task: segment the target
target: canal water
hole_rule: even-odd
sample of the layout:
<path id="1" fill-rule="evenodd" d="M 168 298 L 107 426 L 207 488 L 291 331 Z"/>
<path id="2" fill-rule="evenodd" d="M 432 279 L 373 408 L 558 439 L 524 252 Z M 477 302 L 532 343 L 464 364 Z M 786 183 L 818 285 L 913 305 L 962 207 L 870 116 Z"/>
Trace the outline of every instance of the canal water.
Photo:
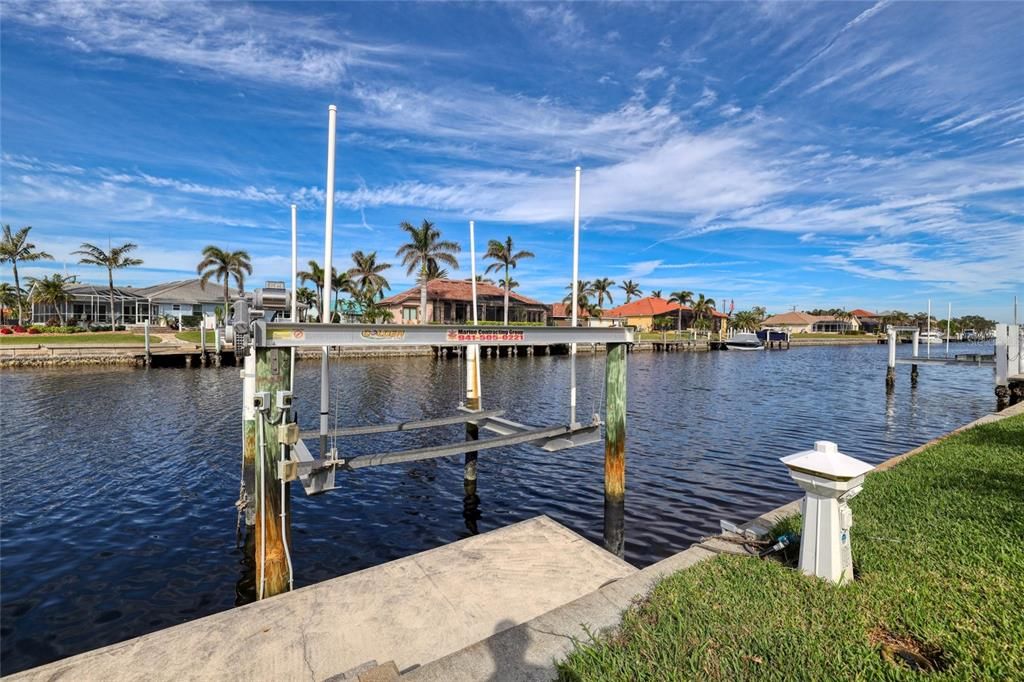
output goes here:
<path id="1" fill-rule="evenodd" d="M 239 487 L 241 386 L 238 369 L 74 369 L 0 372 L 0 607 L 1 671 L 6 674 L 223 610 L 248 600 L 252 577 L 236 540 L 236 502 Z M 896 391 L 888 398 L 884 388 L 885 346 L 795 348 L 789 351 L 638 354 L 629 355 L 627 451 L 626 559 L 639 567 L 660 560 L 717 530 L 720 518 L 742 522 L 800 495 L 777 459 L 823 439 L 836 441 L 842 451 L 876 464 L 994 409 L 991 368 L 922 366 L 919 385 L 911 390 L 908 366 L 900 366 Z M 603 448 L 597 444 L 553 454 L 528 446 L 481 452 L 479 467 L 479 506 L 464 508 L 461 457 L 338 473 L 341 489 L 311 499 L 293 489 L 293 555 L 297 587 L 349 573 L 545 513 L 595 542 L 601 543 Z M 367 424 L 452 414 L 460 399 L 464 368 L 458 360 L 410 359 L 335 360 L 332 371 L 338 425 Z M 540 426 L 567 422 L 568 357 L 521 357 L 483 360 L 483 407 L 506 409 L 506 417 Z M 373 437 L 338 444 L 346 454 L 369 453 L 462 440 L 461 426 Z M 581 422 L 601 408 L 604 356 L 583 354 L 578 362 Z M 304 428 L 316 428 L 319 362 L 302 362 L 297 371 L 297 403 Z M 992 352 L 973 346 L 960 352 Z"/>

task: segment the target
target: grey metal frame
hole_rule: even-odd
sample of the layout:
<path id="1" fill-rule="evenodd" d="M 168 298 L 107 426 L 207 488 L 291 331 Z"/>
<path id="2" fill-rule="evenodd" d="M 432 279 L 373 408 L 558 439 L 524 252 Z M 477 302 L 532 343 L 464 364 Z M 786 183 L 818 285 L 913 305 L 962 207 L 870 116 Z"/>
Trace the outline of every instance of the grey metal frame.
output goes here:
<path id="1" fill-rule="evenodd" d="M 517 326 L 396 325 L 340 324 L 273 322 L 258 320 L 253 323 L 253 342 L 256 347 L 275 348 L 305 348 L 378 345 L 385 346 L 463 346 L 473 344 L 492 346 L 530 345 L 535 346 L 566 345 L 573 343 L 633 343 L 635 331 L 630 327 L 575 327 Z"/>

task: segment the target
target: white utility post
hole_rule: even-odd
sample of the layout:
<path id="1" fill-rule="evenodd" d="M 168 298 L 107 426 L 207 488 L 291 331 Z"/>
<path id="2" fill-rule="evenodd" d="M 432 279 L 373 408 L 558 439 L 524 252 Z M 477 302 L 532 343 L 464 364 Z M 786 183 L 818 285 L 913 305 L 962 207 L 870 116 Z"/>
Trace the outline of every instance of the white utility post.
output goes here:
<path id="1" fill-rule="evenodd" d="M 579 241 L 581 190 L 581 166 L 576 166 L 575 172 L 574 212 L 573 223 L 573 254 L 571 326 L 574 327 L 578 326 L 578 297 L 579 275 Z M 570 426 L 576 426 L 577 390 L 575 368 L 577 345 L 575 342 L 570 344 Z"/>
<path id="2" fill-rule="evenodd" d="M 480 385 L 480 344 L 471 344 L 466 346 L 467 373 L 466 378 L 466 395 L 470 407 L 476 409 L 482 409 Z M 472 322 L 474 326 L 478 326 L 476 265 L 475 244 L 475 221 L 470 220 L 469 224 L 470 242 L 471 276 Z"/>
<path id="3" fill-rule="evenodd" d="M 949 352 L 949 348 L 951 329 L 951 303 L 952 302 L 948 303 L 947 316 L 947 322 L 946 345 L 946 355 L 948 358 Z"/>
<path id="4" fill-rule="evenodd" d="M 337 107 L 332 104 L 328 107 L 329 115 L 327 170 L 325 201 L 325 252 L 323 269 L 324 287 L 323 285 L 324 298 L 321 302 L 322 312 L 322 323 L 329 325 L 332 321 L 330 305 L 331 291 L 333 240 L 333 217 L 335 170 L 336 125 Z M 320 457 L 326 456 L 327 446 L 327 436 L 329 428 L 329 347 L 324 346 L 322 350 L 321 371 L 320 432 Z"/>
<path id="5" fill-rule="evenodd" d="M 805 574 L 819 577 L 834 583 L 842 584 L 853 580 L 853 567 L 850 538 L 853 521 L 848 502 L 861 491 L 864 477 L 873 467 L 866 463 L 839 452 L 835 443 L 828 441 L 816 441 L 814 449 L 779 458 L 789 469 L 792 479 L 807 493 L 801 504 L 803 521 L 801 536 L 799 568 Z"/>
<path id="6" fill-rule="evenodd" d="M 291 216 L 291 300 L 290 319 L 292 323 L 297 322 L 297 208 L 296 204 L 291 204 L 290 208 Z M 295 371 L 295 367 L 297 351 L 293 350 L 291 354 L 291 389 L 294 393 Z"/>
<path id="7" fill-rule="evenodd" d="M 930 347 L 932 342 L 932 338 L 930 333 L 931 329 L 931 301 L 932 300 L 928 299 L 927 308 L 927 322 L 926 345 L 927 357 L 930 358 Z"/>

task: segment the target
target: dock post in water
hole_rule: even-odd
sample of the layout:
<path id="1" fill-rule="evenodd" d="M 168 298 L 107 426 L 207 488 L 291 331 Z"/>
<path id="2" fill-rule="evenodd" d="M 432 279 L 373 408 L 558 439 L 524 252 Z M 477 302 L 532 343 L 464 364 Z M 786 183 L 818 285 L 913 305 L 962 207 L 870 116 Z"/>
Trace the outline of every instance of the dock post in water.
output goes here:
<path id="1" fill-rule="evenodd" d="M 919 356 L 919 344 L 920 334 L 919 330 L 914 330 L 912 338 L 912 354 L 915 359 Z M 918 365 L 915 362 L 911 367 L 911 385 L 916 386 L 917 384 L 919 373 Z"/>
<path id="2" fill-rule="evenodd" d="M 207 352 L 205 332 L 206 328 L 205 318 L 201 318 L 200 325 L 200 337 L 201 357 L 200 355 L 201 366 L 205 367 L 207 363 Z"/>
<path id="3" fill-rule="evenodd" d="M 604 465 L 604 540 L 606 549 L 620 557 L 624 555 L 624 510 L 625 476 L 626 407 L 627 387 L 627 345 L 623 343 L 609 343 L 606 348 L 605 460 Z"/>
<path id="4" fill-rule="evenodd" d="M 885 382 L 887 390 L 892 390 L 895 385 L 896 346 L 897 335 L 894 329 L 887 330 L 888 342 L 888 363 Z"/>
<path id="5" fill-rule="evenodd" d="M 149 326 L 150 326 L 148 318 L 144 322 L 144 333 L 145 355 L 145 364 L 150 367 L 152 363 L 152 358 L 150 344 Z"/>
<path id="6" fill-rule="evenodd" d="M 480 373 L 479 364 L 480 346 L 474 344 L 466 346 L 466 364 L 467 368 L 466 385 L 466 407 L 471 410 L 481 410 L 481 400 Z M 466 496 L 475 495 L 477 486 L 477 464 L 478 454 L 475 450 L 465 454 L 464 477 L 464 492 Z M 470 422 L 466 422 L 466 441 L 475 441 L 479 439 L 479 428 L 477 424 Z"/>
<path id="7" fill-rule="evenodd" d="M 263 408 L 256 413 L 256 505 L 254 542 L 257 594 L 261 600 L 289 590 L 290 571 L 287 544 L 290 540 L 289 486 L 283 485 L 278 466 L 284 446 L 279 436 L 278 426 L 287 423 L 291 400 L 281 401 L 282 395 L 290 395 L 292 349 L 278 348 L 258 348 L 256 352 L 255 364 L 256 373 L 255 384 L 256 396 L 263 396 Z"/>

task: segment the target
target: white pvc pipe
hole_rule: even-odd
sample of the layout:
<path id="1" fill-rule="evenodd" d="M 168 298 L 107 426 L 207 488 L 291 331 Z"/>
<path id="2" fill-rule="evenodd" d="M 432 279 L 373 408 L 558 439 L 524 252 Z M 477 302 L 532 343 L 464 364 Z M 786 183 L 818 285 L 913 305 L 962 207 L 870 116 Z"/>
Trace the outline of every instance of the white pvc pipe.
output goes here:
<path id="1" fill-rule="evenodd" d="M 949 344 L 951 329 L 951 303 L 952 302 L 948 303 L 947 316 L 947 323 L 946 346 L 946 355 L 948 358 L 949 352 Z"/>
<path id="2" fill-rule="evenodd" d="M 477 326 L 478 322 L 477 281 L 475 255 L 475 221 L 469 221 L 470 243 L 471 271 L 472 315 L 473 326 Z"/>
<path id="3" fill-rule="evenodd" d="M 896 362 L 896 342 L 897 334 L 895 330 L 889 329 L 887 332 L 888 340 L 888 368 L 895 368 Z"/>
<path id="4" fill-rule="evenodd" d="M 931 328 L 930 324 L 931 318 L 931 302 L 928 298 L 927 315 L 927 322 L 926 347 L 927 357 L 930 358 L 930 348 L 932 341 L 930 334 Z"/>
<path id="5" fill-rule="evenodd" d="M 329 115 L 329 128 L 327 166 L 327 176 L 325 192 L 325 251 L 323 271 L 324 281 L 322 307 L 322 322 L 327 325 L 332 321 L 330 300 L 332 283 L 333 219 L 335 168 L 336 127 L 337 107 L 332 104 L 328 107 Z M 321 363 L 320 445 L 322 457 L 326 454 L 327 435 L 329 428 L 329 376 L 328 347 L 324 345 Z"/>
<path id="6" fill-rule="evenodd" d="M 291 204 L 291 307 L 290 316 L 292 324 L 297 321 L 297 208 L 296 204 Z M 291 356 L 291 368 L 290 380 L 291 384 L 290 389 L 294 392 L 295 370 L 295 366 L 297 353 L 297 349 L 292 349 Z"/>
<path id="7" fill-rule="evenodd" d="M 574 212 L 573 221 L 573 261 L 572 284 L 572 301 L 571 326 L 575 328 L 578 324 L 579 256 L 580 208 L 581 200 L 581 166 L 576 166 L 575 172 Z M 573 342 L 570 347 L 570 427 L 576 424 L 577 393 L 575 365 L 576 361 L 577 344 Z"/>

